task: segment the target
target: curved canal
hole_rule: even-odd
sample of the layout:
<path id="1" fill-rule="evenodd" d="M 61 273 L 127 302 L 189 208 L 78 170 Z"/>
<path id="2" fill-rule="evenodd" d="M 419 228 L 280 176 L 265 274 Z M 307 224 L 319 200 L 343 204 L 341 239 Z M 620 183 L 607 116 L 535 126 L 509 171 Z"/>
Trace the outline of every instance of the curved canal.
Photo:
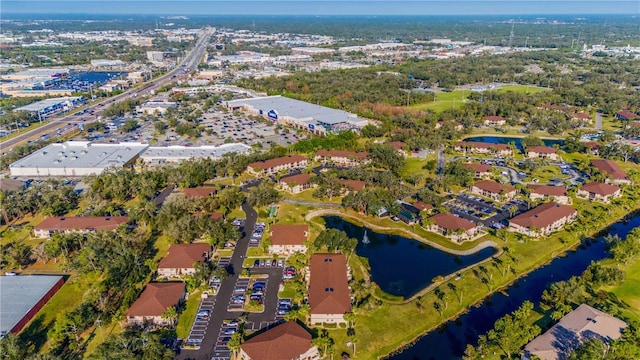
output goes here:
<path id="1" fill-rule="evenodd" d="M 517 281 L 503 292 L 496 293 L 485 299 L 479 306 L 470 308 L 468 312 L 420 338 L 414 345 L 388 358 L 394 360 L 440 360 L 461 359 L 467 343 L 476 344 L 478 336 L 485 333 L 492 328 L 495 321 L 506 314 L 511 312 L 518 308 L 527 299 L 537 304 L 543 291 L 550 283 L 566 280 L 573 276 L 580 275 L 591 262 L 603 259 L 608 256 L 603 239 L 599 238 L 589 245 L 583 245 L 575 251 L 570 251 L 566 256 L 556 258 L 547 265 L 537 269 Z M 609 234 L 616 234 L 623 238 L 633 229 L 640 226 L 640 213 L 630 218 L 613 224 L 609 230 Z"/>
<path id="2" fill-rule="evenodd" d="M 384 291 L 390 294 L 409 298 L 432 283 L 433 278 L 440 276 L 445 276 L 483 260 L 493 255 L 495 250 L 491 248 L 485 248 L 472 255 L 463 256 L 450 254 L 415 240 L 400 236 L 377 233 L 369 229 L 352 224 L 337 216 L 326 216 L 325 220 L 327 228 L 335 228 L 345 231 L 349 237 L 359 239 L 355 254 L 367 258 L 370 266 L 371 279 Z"/>

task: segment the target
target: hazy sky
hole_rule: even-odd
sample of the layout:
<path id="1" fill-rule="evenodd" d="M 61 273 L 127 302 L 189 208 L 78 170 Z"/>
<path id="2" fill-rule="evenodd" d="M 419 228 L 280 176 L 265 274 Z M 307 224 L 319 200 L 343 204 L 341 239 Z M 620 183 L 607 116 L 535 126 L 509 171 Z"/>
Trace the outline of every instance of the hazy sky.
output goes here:
<path id="1" fill-rule="evenodd" d="M 359 15 L 495 15 L 570 14 L 621 14 L 638 15 L 640 11 L 640 1 L 618 0 L 609 1 L 595 0 L 522 0 L 407 0 L 395 1 L 345 0 L 341 1 L 329 0 L 313 0 L 309 1 L 295 0 L 284 1 L 280 0 L 189 0 L 185 1 L 165 0 L 77 0 L 73 1 L 57 0 L 2 0 L 0 11 L 5 14 L 16 13 L 39 13 L 136 14 L 215 15 Z"/>

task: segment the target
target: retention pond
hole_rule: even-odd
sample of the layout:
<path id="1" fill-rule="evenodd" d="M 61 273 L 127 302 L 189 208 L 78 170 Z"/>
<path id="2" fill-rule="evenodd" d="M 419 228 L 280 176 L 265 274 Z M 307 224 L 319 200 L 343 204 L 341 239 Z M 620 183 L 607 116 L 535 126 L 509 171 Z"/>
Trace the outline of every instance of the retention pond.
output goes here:
<path id="1" fill-rule="evenodd" d="M 335 228 L 345 231 L 349 236 L 358 240 L 355 254 L 367 258 L 371 269 L 370 271 L 371 279 L 384 291 L 390 294 L 408 298 L 430 285 L 435 277 L 448 275 L 490 257 L 494 252 L 494 248 L 486 248 L 471 255 L 460 256 L 450 254 L 415 240 L 400 236 L 376 233 L 369 229 L 352 224 L 336 216 L 325 217 L 327 228 Z"/>

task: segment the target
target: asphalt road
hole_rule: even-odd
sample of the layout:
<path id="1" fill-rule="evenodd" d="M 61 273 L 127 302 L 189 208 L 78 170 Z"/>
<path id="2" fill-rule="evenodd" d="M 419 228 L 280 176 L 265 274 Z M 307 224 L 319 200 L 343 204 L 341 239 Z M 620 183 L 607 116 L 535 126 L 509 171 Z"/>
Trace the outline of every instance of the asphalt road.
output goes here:
<path id="1" fill-rule="evenodd" d="M 49 133 L 66 123 L 98 118 L 106 107 L 139 93 L 149 93 L 173 81 L 184 73 L 187 73 L 196 68 L 206 50 L 206 45 L 214 32 L 205 32 L 197 42 L 195 46 L 184 58 L 180 65 L 168 73 L 156 79 L 151 80 L 139 87 L 134 88 L 113 97 L 104 100 L 88 107 L 87 110 L 94 110 L 94 116 L 88 115 L 83 116 L 73 115 L 68 115 L 49 119 L 47 124 L 5 141 L 0 142 L 0 147 L 4 153 L 13 147 L 28 140 L 40 137 L 42 134 Z M 63 135 L 74 130 L 69 128 Z"/>
<path id="2" fill-rule="evenodd" d="M 216 353 L 215 348 L 224 321 L 235 319 L 245 314 L 241 311 L 228 311 L 227 307 L 230 303 L 236 283 L 242 270 L 245 256 L 249 245 L 249 241 L 257 219 L 257 212 L 246 202 L 241 206 L 246 215 L 244 230 L 244 235 L 237 243 L 229 265 L 232 272 L 228 278 L 222 281 L 220 288 L 216 296 L 215 305 L 199 350 L 182 350 L 176 358 L 184 360 L 196 359 L 209 360 L 213 358 L 221 359 L 229 357 L 229 352 L 221 351 Z M 278 288 L 283 276 L 283 269 L 279 267 L 257 268 L 251 269 L 251 274 L 268 274 L 268 279 L 264 299 L 265 311 L 261 313 L 252 313 L 248 314 L 247 322 L 248 330 L 258 330 L 275 321 L 276 312 L 278 304 Z"/>

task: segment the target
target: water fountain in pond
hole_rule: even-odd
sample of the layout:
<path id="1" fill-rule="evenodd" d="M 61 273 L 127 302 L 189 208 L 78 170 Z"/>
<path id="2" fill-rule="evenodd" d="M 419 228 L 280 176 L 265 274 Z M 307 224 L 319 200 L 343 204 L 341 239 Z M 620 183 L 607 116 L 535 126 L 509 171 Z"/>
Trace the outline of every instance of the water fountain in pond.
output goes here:
<path id="1" fill-rule="evenodd" d="M 364 234 L 362 239 L 362 243 L 365 244 L 370 244 L 370 241 L 366 230 L 365 229 Z"/>

